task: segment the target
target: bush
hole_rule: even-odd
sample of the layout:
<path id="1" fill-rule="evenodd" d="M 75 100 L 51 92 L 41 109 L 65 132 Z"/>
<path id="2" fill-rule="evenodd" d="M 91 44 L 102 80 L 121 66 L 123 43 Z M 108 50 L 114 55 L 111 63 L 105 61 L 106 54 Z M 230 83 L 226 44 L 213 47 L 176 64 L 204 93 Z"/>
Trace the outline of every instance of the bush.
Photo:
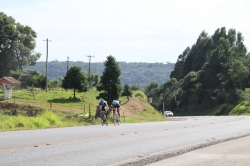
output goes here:
<path id="1" fill-rule="evenodd" d="M 242 102 L 233 108 L 229 115 L 238 115 L 249 114 L 250 112 L 250 107 L 248 101 L 244 101 Z"/>
<path id="2" fill-rule="evenodd" d="M 62 125 L 62 122 L 58 116 L 51 112 L 48 111 L 47 110 L 43 116 L 44 118 L 45 119 L 49 121 L 50 125 Z"/>
<path id="3" fill-rule="evenodd" d="M 46 128 L 50 126 L 50 124 L 48 120 L 43 118 L 44 117 L 36 117 L 38 118 L 34 118 L 33 121 L 34 125 L 38 128 Z"/>
<path id="4" fill-rule="evenodd" d="M 228 115 L 228 114 L 231 110 L 233 107 L 233 105 L 228 104 L 224 104 L 222 105 L 217 109 L 216 110 L 214 113 L 214 115 Z"/>
<path id="5" fill-rule="evenodd" d="M 2 130 L 10 129 L 29 128 L 46 128 L 56 126 L 62 126 L 63 124 L 59 117 L 57 115 L 50 111 L 46 111 L 45 113 L 39 116 L 35 117 L 29 117 L 21 115 L 15 116 L 10 116 L 2 115 Z"/>
<path id="6" fill-rule="evenodd" d="M 145 94 L 141 91 L 136 91 L 135 93 L 135 97 L 140 97 L 144 99 L 146 99 L 147 98 Z"/>

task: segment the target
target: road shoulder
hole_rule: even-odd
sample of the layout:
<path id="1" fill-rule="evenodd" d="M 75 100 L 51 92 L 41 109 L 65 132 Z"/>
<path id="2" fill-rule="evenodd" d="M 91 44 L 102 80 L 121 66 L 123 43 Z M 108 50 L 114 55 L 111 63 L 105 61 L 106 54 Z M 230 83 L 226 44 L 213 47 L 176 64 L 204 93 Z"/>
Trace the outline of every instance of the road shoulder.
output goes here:
<path id="1" fill-rule="evenodd" d="M 172 166 L 198 166 L 203 165 L 201 166 L 222 165 L 233 166 L 237 165 L 244 166 L 248 166 L 250 162 L 250 136 L 245 136 L 247 137 L 244 137 L 220 143 L 203 148 L 192 151 L 178 156 L 173 157 L 153 163 L 152 163 L 147 166 L 161 166 L 165 165 Z"/>

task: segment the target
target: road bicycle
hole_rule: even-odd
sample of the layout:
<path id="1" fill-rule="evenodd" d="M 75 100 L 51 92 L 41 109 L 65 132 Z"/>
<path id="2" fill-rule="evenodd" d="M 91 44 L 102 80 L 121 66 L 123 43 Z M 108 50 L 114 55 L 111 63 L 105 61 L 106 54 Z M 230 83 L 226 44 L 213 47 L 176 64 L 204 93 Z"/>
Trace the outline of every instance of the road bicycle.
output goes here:
<path id="1" fill-rule="evenodd" d="M 100 111 L 101 117 L 101 123 L 103 127 L 105 125 L 108 126 L 108 113 L 105 111 Z"/>
<path id="2" fill-rule="evenodd" d="M 118 114 L 116 110 L 114 110 L 113 119 L 115 127 L 117 125 L 119 125 L 120 119 Z"/>

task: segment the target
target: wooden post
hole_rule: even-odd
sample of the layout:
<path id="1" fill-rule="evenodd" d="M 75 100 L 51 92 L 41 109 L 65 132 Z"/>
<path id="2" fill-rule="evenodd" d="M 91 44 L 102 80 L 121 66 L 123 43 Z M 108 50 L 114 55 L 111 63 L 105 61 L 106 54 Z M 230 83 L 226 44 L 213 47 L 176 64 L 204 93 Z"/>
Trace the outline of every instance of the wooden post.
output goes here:
<path id="1" fill-rule="evenodd" d="M 1 129 L 3 129 L 3 109 L 2 109 L 1 122 Z"/>
<path id="2" fill-rule="evenodd" d="M 125 120 L 125 116 L 123 111 L 124 122 Z"/>
<path id="3" fill-rule="evenodd" d="M 90 104 L 89 105 L 89 119 L 91 117 Z"/>

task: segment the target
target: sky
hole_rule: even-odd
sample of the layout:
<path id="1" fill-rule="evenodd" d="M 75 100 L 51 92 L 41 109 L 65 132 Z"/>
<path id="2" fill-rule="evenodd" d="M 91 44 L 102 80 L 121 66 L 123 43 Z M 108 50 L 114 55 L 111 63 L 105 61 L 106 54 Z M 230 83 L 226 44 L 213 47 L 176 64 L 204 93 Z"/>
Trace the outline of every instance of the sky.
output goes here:
<path id="1" fill-rule="evenodd" d="M 0 12 L 4 12 L 6 15 L 11 16 L 18 22 L 24 25 L 30 26 L 37 34 L 35 51 L 42 54 L 41 58 L 37 61 L 46 61 L 46 39 L 52 40 L 48 42 L 48 61 L 67 61 L 67 56 L 72 61 L 78 61 L 89 62 L 88 56 L 93 56 L 90 62 L 102 62 L 106 61 L 106 57 L 110 55 L 114 56 L 118 62 L 123 61 L 125 62 L 176 63 L 178 57 L 188 46 L 192 48 L 202 31 L 206 31 L 210 36 L 214 34 L 215 30 L 224 26 L 228 30 L 232 28 L 244 35 L 244 41 L 249 53 L 250 43 L 250 0 L 147 0 L 0 0 Z"/>

